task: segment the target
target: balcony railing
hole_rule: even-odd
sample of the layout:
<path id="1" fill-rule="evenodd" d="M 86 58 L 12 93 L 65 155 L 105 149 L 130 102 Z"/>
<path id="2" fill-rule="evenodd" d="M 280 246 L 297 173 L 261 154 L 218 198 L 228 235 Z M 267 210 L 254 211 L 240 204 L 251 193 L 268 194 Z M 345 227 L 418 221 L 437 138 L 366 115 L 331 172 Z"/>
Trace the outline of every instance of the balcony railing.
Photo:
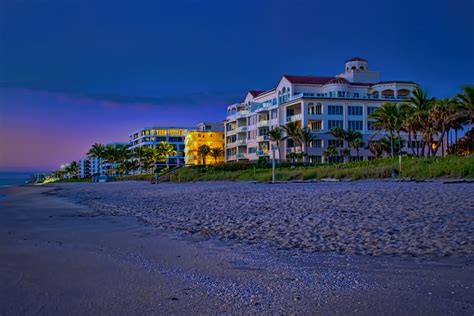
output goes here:
<path id="1" fill-rule="evenodd" d="M 257 150 L 256 153 L 257 156 L 265 156 L 269 154 L 268 150 Z"/>
<path id="2" fill-rule="evenodd" d="M 245 140 L 238 140 L 237 143 L 237 145 L 246 145 L 247 143 L 247 141 Z"/>
<path id="3" fill-rule="evenodd" d="M 260 127 L 261 126 L 268 126 L 270 122 L 268 121 L 270 120 L 261 120 L 259 121 L 258 121 L 256 125 Z"/>
<path id="4" fill-rule="evenodd" d="M 237 153 L 236 156 L 237 159 L 245 159 L 245 157 L 246 159 L 245 154 L 241 153 Z"/>
<path id="5" fill-rule="evenodd" d="M 318 133 L 322 131 L 322 129 L 320 128 L 318 129 L 310 129 L 310 132 L 313 133 Z"/>
<path id="6" fill-rule="evenodd" d="M 269 136 L 267 135 L 259 135 L 261 136 L 257 136 L 256 139 L 258 141 L 265 141 L 269 140 Z"/>
<path id="7" fill-rule="evenodd" d="M 294 122 L 300 120 L 301 120 L 302 116 L 301 118 L 301 114 L 295 114 L 297 115 L 287 116 L 287 117 L 286 121 L 289 122 Z"/>
<path id="8" fill-rule="evenodd" d="M 242 126 L 237 128 L 237 132 L 246 132 L 247 131 L 247 127 L 246 126 Z"/>

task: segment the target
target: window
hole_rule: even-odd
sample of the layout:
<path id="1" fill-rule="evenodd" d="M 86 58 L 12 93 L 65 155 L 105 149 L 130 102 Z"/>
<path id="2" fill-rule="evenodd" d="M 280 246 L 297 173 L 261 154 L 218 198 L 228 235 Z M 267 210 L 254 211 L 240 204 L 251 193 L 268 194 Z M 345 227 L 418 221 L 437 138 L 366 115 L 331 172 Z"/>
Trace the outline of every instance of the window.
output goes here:
<path id="1" fill-rule="evenodd" d="M 166 142 L 166 137 L 156 137 L 156 142 Z"/>
<path id="2" fill-rule="evenodd" d="M 333 128 L 338 127 L 343 128 L 343 120 L 328 120 L 328 128 L 329 130 Z"/>
<path id="3" fill-rule="evenodd" d="M 352 115 L 361 116 L 362 114 L 362 106 L 348 106 L 348 115 Z"/>
<path id="4" fill-rule="evenodd" d="M 183 138 L 181 137 L 169 137 L 169 142 L 183 142 Z"/>
<path id="5" fill-rule="evenodd" d="M 367 124 L 368 124 L 367 129 L 370 131 L 376 130 L 379 129 L 374 126 L 375 122 L 376 121 L 368 121 Z"/>
<path id="6" fill-rule="evenodd" d="M 249 131 L 248 134 L 248 139 L 251 140 L 256 138 L 257 134 L 257 130 L 251 130 L 253 131 Z"/>
<path id="7" fill-rule="evenodd" d="M 344 141 L 342 140 L 328 140 L 328 147 L 333 146 L 337 148 L 341 148 L 344 147 Z"/>
<path id="8" fill-rule="evenodd" d="M 315 114 L 315 110 L 314 105 L 313 103 L 309 103 L 308 106 L 308 115 L 313 115 Z"/>
<path id="9" fill-rule="evenodd" d="M 320 131 L 322 128 L 322 121 L 320 120 L 316 121 L 314 121 L 309 124 L 309 126 L 312 131 Z"/>
<path id="10" fill-rule="evenodd" d="M 329 105 L 328 108 L 328 114 L 331 115 L 343 115 L 343 106 L 341 105 Z"/>
<path id="11" fill-rule="evenodd" d="M 272 111 L 271 109 L 271 119 L 277 119 L 278 117 L 278 111 L 277 109 L 273 109 Z"/>
<path id="12" fill-rule="evenodd" d="M 322 107 L 321 103 L 317 103 L 315 107 L 315 114 L 318 115 L 322 114 Z"/>
<path id="13" fill-rule="evenodd" d="M 287 139 L 287 148 L 291 148 L 295 147 L 294 144 L 294 140 L 292 139 Z"/>
<path id="14" fill-rule="evenodd" d="M 363 121 L 359 120 L 349 120 L 348 123 L 348 129 L 357 130 L 362 130 L 363 128 Z"/>
<path id="15" fill-rule="evenodd" d="M 251 154 L 252 153 L 256 153 L 257 149 L 257 147 L 248 147 L 248 153 Z"/>
<path id="16" fill-rule="evenodd" d="M 369 106 L 368 105 L 367 110 L 368 115 L 370 115 L 378 108 L 374 106 Z"/>
<path id="17" fill-rule="evenodd" d="M 409 148 L 422 148 L 421 143 L 421 141 L 410 141 L 412 142 L 407 142 L 408 149 Z"/>
<path id="18" fill-rule="evenodd" d="M 317 148 L 321 148 L 322 146 L 322 140 L 320 139 L 315 139 L 311 142 L 311 146 L 309 147 Z"/>
<path id="19" fill-rule="evenodd" d="M 322 162 L 322 156 L 318 155 L 314 156 L 310 156 L 311 162 L 317 164 L 321 164 Z"/>

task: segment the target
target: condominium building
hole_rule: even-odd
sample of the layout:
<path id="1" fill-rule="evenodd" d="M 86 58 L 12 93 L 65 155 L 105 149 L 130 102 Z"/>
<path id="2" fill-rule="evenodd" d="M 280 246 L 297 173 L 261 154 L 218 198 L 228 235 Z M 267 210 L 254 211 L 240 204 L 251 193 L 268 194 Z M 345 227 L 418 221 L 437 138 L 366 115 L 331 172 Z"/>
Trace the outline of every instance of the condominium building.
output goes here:
<path id="1" fill-rule="evenodd" d="M 221 150 L 221 154 L 217 157 L 213 157 L 211 154 L 207 154 L 205 164 L 211 164 L 220 163 L 224 162 L 224 132 L 202 131 L 189 131 L 186 136 L 185 141 L 185 161 L 186 165 L 198 165 L 203 164 L 202 157 L 199 152 L 199 147 L 203 145 L 207 145 L 211 150 L 217 148 Z"/>
<path id="2" fill-rule="evenodd" d="M 177 155 L 168 157 L 168 161 L 169 165 L 174 166 L 184 164 L 185 154 L 185 134 L 191 128 L 183 127 L 158 127 L 146 127 L 129 135 L 129 149 L 132 150 L 137 147 L 156 147 L 159 143 L 164 142 L 170 143 L 176 151 Z"/>
<path id="3" fill-rule="evenodd" d="M 417 84 L 413 82 L 393 80 L 389 81 L 380 81 L 380 73 L 370 69 L 368 61 L 362 58 L 356 57 L 345 62 L 343 72 L 332 77 L 283 75 L 274 88 L 266 91 L 249 91 L 242 102 L 230 105 L 227 109 L 227 117 L 225 121 L 225 161 L 250 160 L 257 160 L 261 157 L 269 157 L 271 145 L 268 132 L 275 127 L 281 127 L 290 122 L 294 122 L 300 127 L 308 128 L 312 132 L 314 139 L 306 151 L 312 161 L 319 162 L 324 161 L 323 152 L 330 146 L 334 146 L 339 150 L 348 145 L 326 133 L 334 127 L 356 130 L 361 132 L 365 143 L 382 135 L 374 130 L 373 121 L 368 117 L 376 108 L 387 102 L 397 102 L 402 101 L 410 97 Z M 276 159 L 281 155 L 283 161 L 289 153 L 297 151 L 295 142 L 291 139 L 285 139 L 276 150 Z M 361 149 L 359 159 L 366 159 L 372 156 L 368 150 Z"/>
<path id="4" fill-rule="evenodd" d="M 87 178 L 93 176 L 101 175 L 104 174 L 103 170 L 103 163 L 104 163 L 101 158 L 90 156 L 87 157 L 79 161 L 80 169 L 80 177 L 83 178 Z"/>

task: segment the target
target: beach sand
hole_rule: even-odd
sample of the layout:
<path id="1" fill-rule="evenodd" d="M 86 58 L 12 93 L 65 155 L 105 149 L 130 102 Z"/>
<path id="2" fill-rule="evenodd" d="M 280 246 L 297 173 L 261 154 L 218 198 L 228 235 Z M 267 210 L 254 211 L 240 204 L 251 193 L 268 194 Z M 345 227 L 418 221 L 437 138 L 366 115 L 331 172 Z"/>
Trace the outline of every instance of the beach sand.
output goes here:
<path id="1" fill-rule="evenodd" d="M 474 184 L 410 183 L 374 182 L 272 185 L 244 183 L 149 184 L 136 182 L 95 184 L 82 183 L 2 189 L 0 203 L 0 315 L 35 314 L 106 314 L 110 315 L 141 314 L 412 314 L 447 314 L 470 315 L 474 314 L 474 277 L 473 250 Z"/>

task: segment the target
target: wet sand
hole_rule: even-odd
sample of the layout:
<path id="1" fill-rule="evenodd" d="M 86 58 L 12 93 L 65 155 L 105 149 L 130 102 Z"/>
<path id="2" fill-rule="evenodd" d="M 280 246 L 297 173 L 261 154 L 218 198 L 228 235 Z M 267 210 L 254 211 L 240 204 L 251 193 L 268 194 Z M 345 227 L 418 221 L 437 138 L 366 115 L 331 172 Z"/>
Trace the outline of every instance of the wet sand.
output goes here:
<path id="1" fill-rule="evenodd" d="M 161 225 L 156 221 L 146 221 L 142 211 L 134 212 L 117 207 L 109 201 L 100 200 L 102 191 L 111 198 L 120 192 L 165 192 L 175 187 L 163 185 L 148 186 L 142 183 L 109 183 L 105 184 L 73 184 L 50 187 L 22 187 L 3 189 L 0 194 L 7 194 L 0 201 L 0 315 L 37 314 L 103 314 L 114 315 L 137 314 L 273 314 L 277 313 L 316 314 L 455 314 L 470 315 L 474 313 L 474 272 L 473 255 L 465 245 L 473 239 L 469 231 L 459 232 L 459 227 L 450 222 L 455 237 L 464 236 L 463 252 L 439 257 L 430 253 L 417 256 L 352 254 L 341 251 L 310 251 L 301 247 L 281 247 L 277 243 L 258 240 L 250 242 L 244 238 L 224 238 L 218 234 L 191 232 Z M 461 216 L 472 216 L 472 210 L 465 206 Z M 200 190 L 200 184 L 191 184 L 187 191 Z M 99 202 L 105 203 L 103 212 L 96 209 Z M 225 184 L 225 190 L 232 189 L 232 184 Z M 202 199 L 208 198 L 220 194 L 212 193 Z M 176 223 L 168 216 L 167 223 Z M 78 204 L 78 198 L 82 198 L 82 204 Z"/>

